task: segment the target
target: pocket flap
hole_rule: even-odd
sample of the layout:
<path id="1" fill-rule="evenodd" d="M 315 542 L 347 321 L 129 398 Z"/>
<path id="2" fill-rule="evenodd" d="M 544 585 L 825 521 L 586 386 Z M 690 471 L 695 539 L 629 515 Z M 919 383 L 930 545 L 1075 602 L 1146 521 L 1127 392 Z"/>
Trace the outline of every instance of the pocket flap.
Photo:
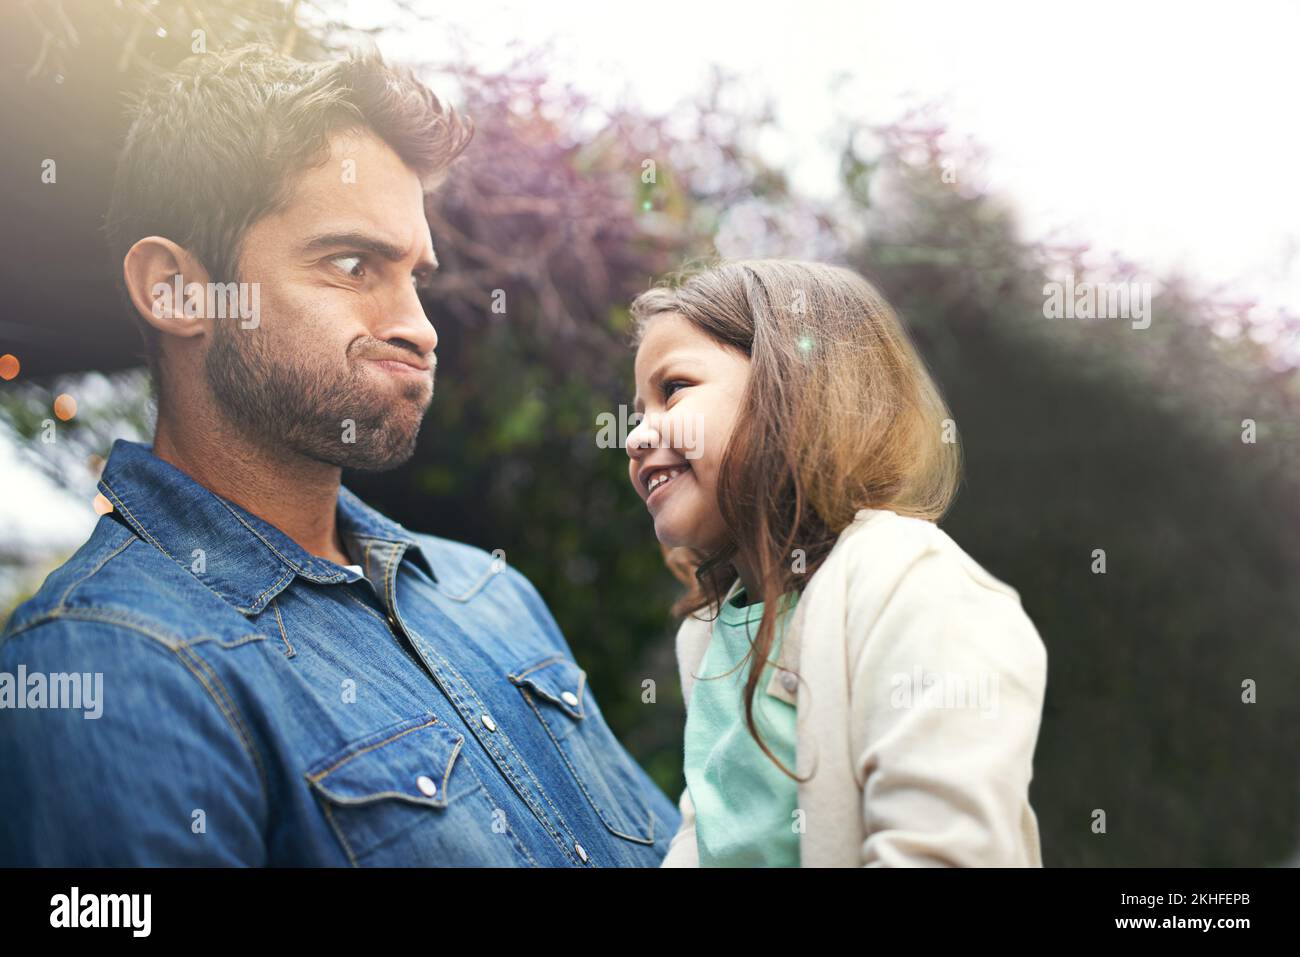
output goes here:
<path id="1" fill-rule="evenodd" d="M 448 727 L 431 714 L 426 713 L 377 731 L 348 745 L 309 768 L 306 775 L 312 786 L 328 799 L 342 805 L 357 805 L 388 798 L 393 798 L 428 807 L 445 807 L 456 795 L 448 792 L 457 785 L 452 780 L 452 770 L 463 743 L 463 735 Z"/>
<path id="2" fill-rule="evenodd" d="M 509 673 L 510 680 L 517 685 L 526 686 L 559 707 L 575 719 L 585 719 L 585 701 L 586 673 L 574 661 L 563 655 L 553 655 Z"/>

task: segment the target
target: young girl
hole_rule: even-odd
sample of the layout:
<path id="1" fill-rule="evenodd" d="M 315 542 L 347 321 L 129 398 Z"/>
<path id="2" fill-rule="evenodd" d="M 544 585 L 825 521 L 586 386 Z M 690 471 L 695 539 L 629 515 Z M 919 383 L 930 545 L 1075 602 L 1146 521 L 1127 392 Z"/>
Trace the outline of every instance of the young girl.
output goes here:
<path id="1" fill-rule="evenodd" d="M 672 841 L 664 866 L 1041 866 L 1037 821 L 1027 796 L 1046 683 L 1046 651 L 1015 590 L 992 577 L 935 525 L 954 497 L 960 463 L 950 414 L 898 320 L 873 287 L 848 269 L 806 262 L 764 260 L 725 263 L 645 292 L 634 301 L 636 410 L 645 416 L 627 439 L 631 480 L 647 506 L 670 566 L 691 589 L 674 610 L 686 615 L 676 641 L 686 711 L 683 824 Z"/>

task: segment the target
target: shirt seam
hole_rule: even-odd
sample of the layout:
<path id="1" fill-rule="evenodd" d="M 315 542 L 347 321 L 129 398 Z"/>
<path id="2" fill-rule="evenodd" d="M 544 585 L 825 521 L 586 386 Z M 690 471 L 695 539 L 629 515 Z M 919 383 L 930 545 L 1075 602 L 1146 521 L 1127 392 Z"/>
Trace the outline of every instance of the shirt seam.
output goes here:
<path id="1" fill-rule="evenodd" d="M 152 545 L 200 584 L 227 604 L 235 608 L 235 596 L 228 596 L 197 575 L 187 566 L 168 551 L 133 514 L 107 480 L 101 478 L 101 484 L 108 492 L 114 506 L 130 518 L 133 524 L 131 532 L 134 537 L 147 542 Z M 276 587 L 284 578 L 280 578 L 272 588 Z"/>
<path id="2" fill-rule="evenodd" d="M 257 771 L 264 801 L 270 800 L 268 782 L 262 760 L 245 729 L 237 708 L 217 675 L 201 657 L 194 653 L 191 642 L 149 628 L 141 623 L 113 614 L 109 610 L 93 607 L 55 609 L 26 624 L 8 637 L 12 639 L 34 630 L 37 626 L 62 620 L 77 620 L 117 626 L 148 637 L 182 664 L 207 692 L 209 698 L 216 706 L 239 739 L 242 747 Z M 212 677 L 228 700 L 229 708 L 218 698 L 217 693 L 185 658 L 185 653 L 198 662 Z M 215 640 L 224 647 L 233 647 L 256 640 L 266 640 L 264 635 L 249 635 L 229 643 L 213 638 L 204 638 L 200 641 Z"/>

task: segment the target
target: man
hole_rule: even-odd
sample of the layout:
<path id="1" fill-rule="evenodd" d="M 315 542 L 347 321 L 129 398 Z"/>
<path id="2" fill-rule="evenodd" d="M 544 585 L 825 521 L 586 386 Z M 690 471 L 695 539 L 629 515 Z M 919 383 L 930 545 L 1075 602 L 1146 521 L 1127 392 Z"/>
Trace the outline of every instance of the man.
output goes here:
<path id="1" fill-rule="evenodd" d="M 116 441 L 98 487 L 111 506 L 86 544 L 16 611 L 0 639 L 0 677 L 11 675 L 0 725 L 0 865 L 316 865 L 657 866 L 679 824 L 678 811 L 613 737 L 544 601 L 499 555 L 402 528 L 339 485 L 342 467 L 382 471 L 408 460 L 432 396 L 436 337 L 416 290 L 438 266 L 424 212 L 424 196 L 469 141 L 473 128 L 410 75 L 369 56 L 309 65 L 254 47 L 193 58 L 136 103 L 106 226 L 122 265 L 126 297 L 143 330 L 159 409 L 153 445 Z"/>

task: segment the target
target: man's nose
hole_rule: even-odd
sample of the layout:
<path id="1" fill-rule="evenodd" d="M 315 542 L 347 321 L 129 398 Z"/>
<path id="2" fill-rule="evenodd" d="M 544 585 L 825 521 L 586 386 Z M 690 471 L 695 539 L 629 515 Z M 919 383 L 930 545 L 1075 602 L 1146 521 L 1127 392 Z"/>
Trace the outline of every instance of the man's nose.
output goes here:
<path id="1" fill-rule="evenodd" d="M 428 317 L 415 287 L 408 287 L 395 301 L 380 329 L 376 330 L 376 337 L 388 341 L 397 339 L 405 340 L 414 346 L 422 358 L 427 360 L 438 344 L 438 337 L 436 331 Z"/>

